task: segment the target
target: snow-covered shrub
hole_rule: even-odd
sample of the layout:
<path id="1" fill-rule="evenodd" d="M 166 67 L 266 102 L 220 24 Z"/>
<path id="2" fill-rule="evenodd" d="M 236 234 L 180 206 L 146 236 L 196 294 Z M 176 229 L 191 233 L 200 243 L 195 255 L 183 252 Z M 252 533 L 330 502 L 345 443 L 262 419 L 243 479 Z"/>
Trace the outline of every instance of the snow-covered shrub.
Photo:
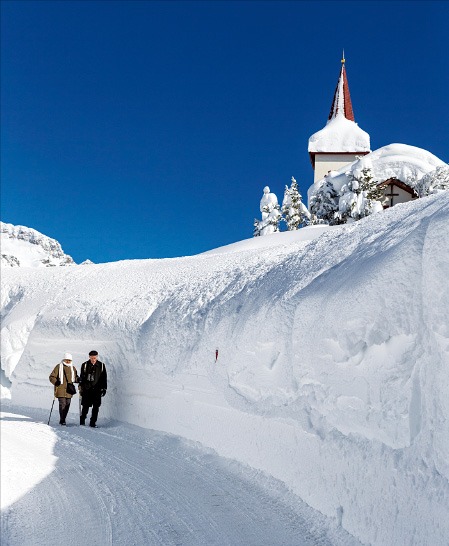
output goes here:
<path id="1" fill-rule="evenodd" d="M 430 194 L 435 193 L 438 191 L 445 191 L 449 190 L 449 165 L 443 165 L 436 168 L 435 170 L 428 173 L 419 180 L 415 187 L 415 191 L 420 198 Z"/>

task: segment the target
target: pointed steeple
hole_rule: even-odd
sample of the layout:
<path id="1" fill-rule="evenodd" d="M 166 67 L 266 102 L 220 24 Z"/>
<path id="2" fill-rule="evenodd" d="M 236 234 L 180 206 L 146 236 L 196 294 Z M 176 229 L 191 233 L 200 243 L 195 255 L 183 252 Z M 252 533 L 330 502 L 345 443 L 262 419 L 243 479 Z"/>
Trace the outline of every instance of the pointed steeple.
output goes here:
<path id="1" fill-rule="evenodd" d="M 355 121 L 345 67 L 345 60 L 343 51 L 342 65 L 329 116 L 325 127 L 312 135 L 309 139 L 308 149 L 312 165 L 314 169 L 314 182 L 321 180 L 331 170 L 338 170 L 356 160 L 358 156 L 364 155 L 370 152 L 370 139 L 369 134 L 362 130 Z"/>
<path id="2" fill-rule="evenodd" d="M 351 121 L 355 121 L 349 89 L 345 66 L 344 49 L 343 52 L 342 65 L 331 108 L 328 120 L 334 119 L 337 115 L 342 114 L 347 119 Z"/>

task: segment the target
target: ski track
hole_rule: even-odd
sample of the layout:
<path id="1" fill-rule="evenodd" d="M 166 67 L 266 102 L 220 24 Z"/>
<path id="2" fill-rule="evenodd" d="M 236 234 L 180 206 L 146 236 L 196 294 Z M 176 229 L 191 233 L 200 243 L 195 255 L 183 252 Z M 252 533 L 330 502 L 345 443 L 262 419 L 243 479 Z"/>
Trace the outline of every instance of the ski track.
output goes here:
<path id="1" fill-rule="evenodd" d="M 2 512 L 2 546 L 49 546 L 61 544 L 103 546 L 114 544 L 138 545 L 229 546 L 264 546 L 355 545 L 360 543 L 287 491 L 280 482 L 230 460 L 224 459 L 209 450 L 177 437 L 116 422 L 102 422 L 102 428 L 79 427 L 74 421 L 78 418 L 69 415 L 67 429 L 53 425 L 58 438 L 54 451 L 57 461 L 54 471 L 24 496 Z M 20 413 L 41 422 L 46 420 L 43 410 L 20 408 Z M 52 421 L 57 423 L 57 415 L 53 414 Z M 13 413 L 19 410 L 8 408 Z"/>

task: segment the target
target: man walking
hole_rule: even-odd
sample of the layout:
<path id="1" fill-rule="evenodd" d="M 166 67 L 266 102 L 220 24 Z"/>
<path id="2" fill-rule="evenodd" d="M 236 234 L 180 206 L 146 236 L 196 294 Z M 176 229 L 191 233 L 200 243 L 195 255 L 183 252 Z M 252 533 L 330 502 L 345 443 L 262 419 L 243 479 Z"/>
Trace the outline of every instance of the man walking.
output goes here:
<path id="1" fill-rule="evenodd" d="M 54 393 L 55 398 L 58 398 L 59 403 L 60 425 L 65 426 L 66 424 L 66 419 L 70 406 L 72 395 L 76 393 L 74 385 L 78 380 L 77 370 L 72 363 L 72 356 L 70 353 L 66 353 L 60 363 L 55 366 L 49 377 L 50 382 L 55 386 Z"/>
<path id="2" fill-rule="evenodd" d="M 82 410 L 80 418 L 80 425 L 85 425 L 86 418 L 91 406 L 92 410 L 90 421 L 90 427 L 96 428 L 96 422 L 98 417 L 99 409 L 101 405 L 101 398 L 106 395 L 107 387 L 107 374 L 105 365 L 98 360 L 98 352 L 94 350 L 89 352 L 89 360 L 82 364 L 79 382 L 79 390 L 82 398 L 81 399 Z"/>

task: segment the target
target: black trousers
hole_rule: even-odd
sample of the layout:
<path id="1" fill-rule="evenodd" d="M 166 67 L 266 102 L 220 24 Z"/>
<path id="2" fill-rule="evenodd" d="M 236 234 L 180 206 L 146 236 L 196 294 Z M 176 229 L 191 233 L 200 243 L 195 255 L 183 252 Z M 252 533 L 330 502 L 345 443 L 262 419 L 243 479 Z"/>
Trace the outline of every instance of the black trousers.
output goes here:
<path id="1" fill-rule="evenodd" d="M 92 411 L 90 421 L 90 425 L 95 425 L 98 417 L 99 409 L 101 405 L 101 392 L 89 392 L 89 391 L 85 394 L 83 393 L 81 402 L 82 406 L 82 411 L 80 419 L 83 424 L 87 417 L 90 407 L 92 407 Z"/>
<path id="2" fill-rule="evenodd" d="M 59 399 L 58 397 L 59 404 L 60 424 L 65 422 L 70 406 L 71 400 L 71 398 L 66 398 L 60 397 Z"/>

